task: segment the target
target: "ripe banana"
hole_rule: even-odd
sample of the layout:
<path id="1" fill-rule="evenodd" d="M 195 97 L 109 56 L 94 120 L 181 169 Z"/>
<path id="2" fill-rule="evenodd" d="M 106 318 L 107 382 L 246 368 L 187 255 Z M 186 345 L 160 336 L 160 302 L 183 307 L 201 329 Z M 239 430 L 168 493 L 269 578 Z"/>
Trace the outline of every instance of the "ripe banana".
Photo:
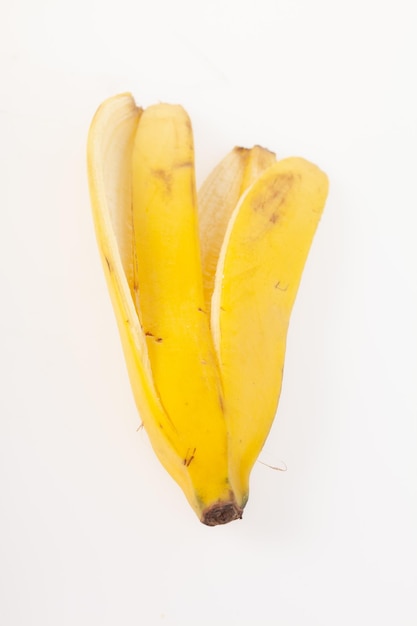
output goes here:
<path id="1" fill-rule="evenodd" d="M 89 185 L 97 240 L 122 342 L 133 393 L 143 423 L 158 458 L 183 491 L 202 523 L 212 526 L 240 518 L 248 498 L 250 473 L 272 424 L 279 399 L 289 319 L 307 255 L 326 200 L 328 184 L 326 175 L 312 164 L 298 157 L 277 161 L 274 154 L 258 146 L 251 149 L 235 148 L 212 172 L 196 197 L 193 137 L 189 118 L 181 106 L 161 104 L 141 110 L 129 94 L 121 94 L 102 103 L 90 126 L 87 152 Z"/>

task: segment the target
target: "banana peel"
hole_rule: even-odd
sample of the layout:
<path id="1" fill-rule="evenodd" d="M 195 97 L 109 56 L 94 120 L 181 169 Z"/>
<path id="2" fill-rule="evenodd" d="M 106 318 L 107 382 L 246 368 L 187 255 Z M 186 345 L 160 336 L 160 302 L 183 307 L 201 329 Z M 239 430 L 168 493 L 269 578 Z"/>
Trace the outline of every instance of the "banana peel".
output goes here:
<path id="1" fill-rule="evenodd" d="M 256 145 L 253 149 L 234 148 L 211 173 L 197 196 L 194 169 L 194 150 L 191 123 L 182 106 L 159 104 L 141 110 L 128 92 L 106 100 L 96 112 L 89 131 L 87 155 L 89 187 L 97 241 L 123 347 L 132 389 L 142 422 L 160 462 L 178 484 L 201 521 L 211 527 L 240 518 L 248 498 L 250 474 L 271 427 L 278 404 L 282 380 L 288 324 L 307 255 L 326 200 L 328 185 L 326 174 L 301 157 L 276 161 L 275 154 Z"/>

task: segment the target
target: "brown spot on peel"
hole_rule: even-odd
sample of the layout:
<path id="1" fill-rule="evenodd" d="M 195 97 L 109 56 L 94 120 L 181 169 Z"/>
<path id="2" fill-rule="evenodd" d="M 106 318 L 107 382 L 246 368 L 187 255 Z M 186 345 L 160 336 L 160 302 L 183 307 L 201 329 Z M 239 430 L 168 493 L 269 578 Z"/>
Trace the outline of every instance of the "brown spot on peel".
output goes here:
<path id="1" fill-rule="evenodd" d="M 148 331 L 146 333 L 145 331 L 145 336 L 148 337 L 152 338 L 158 343 L 160 343 L 164 340 L 160 337 L 154 337 L 156 336 L 152 333 Z"/>
<path id="2" fill-rule="evenodd" d="M 195 457 L 196 449 L 195 447 L 189 457 L 188 454 L 190 450 L 191 449 L 187 450 L 187 454 L 185 458 L 183 460 L 183 465 L 187 467 L 189 467 L 189 466 Z"/>
<path id="3" fill-rule="evenodd" d="M 276 223 L 279 218 L 279 209 L 284 202 L 293 185 L 295 178 L 291 171 L 278 176 L 265 190 L 262 195 L 255 195 L 252 202 L 252 206 L 253 210 L 266 216 L 269 214 L 269 221 L 272 223 Z"/>
<path id="4" fill-rule="evenodd" d="M 156 178 L 162 181 L 165 186 L 167 191 L 171 191 L 172 181 L 172 177 L 171 173 L 163 169 L 152 169 L 151 174 Z"/>
<path id="5" fill-rule="evenodd" d="M 288 285 L 284 286 L 286 287 L 281 287 L 281 283 L 279 280 L 274 286 L 274 288 L 279 290 L 282 291 L 286 291 L 288 289 Z"/>

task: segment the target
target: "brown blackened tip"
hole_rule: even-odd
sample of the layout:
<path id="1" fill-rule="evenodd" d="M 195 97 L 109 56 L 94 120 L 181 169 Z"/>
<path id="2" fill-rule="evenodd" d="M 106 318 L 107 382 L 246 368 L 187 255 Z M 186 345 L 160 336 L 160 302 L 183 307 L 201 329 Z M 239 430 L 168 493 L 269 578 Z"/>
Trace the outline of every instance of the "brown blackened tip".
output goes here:
<path id="1" fill-rule="evenodd" d="M 242 519 L 243 510 L 234 502 L 218 502 L 206 508 L 203 512 L 201 520 L 203 524 L 210 526 L 222 525 L 238 519 Z"/>

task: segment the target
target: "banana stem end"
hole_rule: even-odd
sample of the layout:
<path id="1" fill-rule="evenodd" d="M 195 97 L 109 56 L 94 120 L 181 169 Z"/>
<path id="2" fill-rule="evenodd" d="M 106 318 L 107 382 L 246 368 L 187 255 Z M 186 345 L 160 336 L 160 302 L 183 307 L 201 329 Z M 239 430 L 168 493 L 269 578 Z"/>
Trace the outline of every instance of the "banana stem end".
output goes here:
<path id="1" fill-rule="evenodd" d="M 203 524 L 210 526 L 222 525 L 238 519 L 242 519 L 243 510 L 234 502 L 230 502 L 219 501 L 208 507 L 203 511 L 201 520 Z"/>

